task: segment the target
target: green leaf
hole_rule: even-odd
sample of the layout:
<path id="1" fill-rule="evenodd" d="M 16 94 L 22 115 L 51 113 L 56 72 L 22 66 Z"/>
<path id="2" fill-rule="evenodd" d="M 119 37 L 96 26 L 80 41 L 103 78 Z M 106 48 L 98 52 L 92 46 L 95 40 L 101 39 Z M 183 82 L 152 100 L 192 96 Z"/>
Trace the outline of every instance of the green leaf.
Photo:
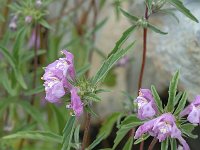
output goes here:
<path id="1" fill-rule="evenodd" d="M 26 30 L 25 29 L 27 28 L 23 27 L 22 27 L 18 33 L 16 39 L 16 40 L 13 47 L 13 55 L 19 65 L 19 61 L 22 60 L 20 58 L 21 50 L 23 45 L 24 39 L 25 41 Z"/>
<path id="2" fill-rule="evenodd" d="M 192 134 L 192 132 L 196 126 L 197 125 L 189 124 L 191 123 L 187 123 L 182 125 L 181 126 L 180 128 L 182 132 L 183 133 L 189 137 L 194 138 L 194 139 L 198 138 L 198 135 L 196 135 Z"/>
<path id="3" fill-rule="evenodd" d="M 75 143 L 79 143 L 79 135 L 80 129 L 80 125 L 78 125 L 75 130 L 74 135 L 74 139 Z"/>
<path id="4" fill-rule="evenodd" d="M 140 19 L 139 18 L 130 14 L 122 9 L 121 7 L 120 10 L 124 16 L 133 21 L 136 22 Z"/>
<path id="5" fill-rule="evenodd" d="M 129 138 L 124 147 L 123 150 L 131 150 L 132 149 L 133 141 L 133 136 Z"/>
<path id="6" fill-rule="evenodd" d="M 27 86 L 24 79 L 21 71 L 20 68 L 16 67 L 15 69 L 14 67 L 14 71 L 15 77 L 21 86 L 25 89 L 27 89 Z"/>
<path id="7" fill-rule="evenodd" d="M 4 117 L 3 116 L 2 114 L 5 109 L 9 106 L 12 101 L 13 103 L 12 97 L 7 97 L 9 98 L 1 99 L 0 104 L 0 117 Z"/>
<path id="8" fill-rule="evenodd" d="M 103 84 L 109 87 L 114 87 L 117 83 L 117 75 L 114 71 L 114 69 L 111 69 L 107 74 L 105 78 L 104 79 Z"/>
<path id="9" fill-rule="evenodd" d="M 151 136 L 148 134 L 143 134 L 141 137 L 134 142 L 135 145 L 140 143 L 140 142 L 144 141 Z"/>
<path id="10" fill-rule="evenodd" d="M 48 125 L 42 117 L 41 112 L 35 107 L 34 107 L 31 105 L 30 104 L 28 101 L 24 101 L 20 100 L 22 101 L 17 100 L 19 101 L 15 101 L 16 104 L 22 106 L 22 107 L 27 113 L 31 115 L 32 118 L 40 124 L 47 130 L 49 130 L 49 129 Z"/>
<path id="11" fill-rule="evenodd" d="M 184 109 L 187 99 L 187 94 L 188 93 L 184 92 L 180 101 L 179 100 L 178 108 L 177 106 L 175 113 L 174 111 L 174 115 L 179 115 L 180 112 Z"/>
<path id="12" fill-rule="evenodd" d="M 169 139 L 168 138 L 162 142 L 161 145 L 161 150 L 168 150 Z"/>
<path id="13" fill-rule="evenodd" d="M 121 47 L 125 42 L 133 31 L 135 30 L 136 26 L 137 25 L 132 25 L 132 26 L 127 29 L 127 30 L 123 32 L 123 34 L 120 38 L 116 43 L 114 48 L 113 49 L 109 54 L 107 58 L 108 58 L 113 54 L 120 50 L 124 50 L 122 49 L 121 48 Z"/>
<path id="14" fill-rule="evenodd" d="M 119 130 L 117 131 L 117 135 L 114 141 L 113 149 L 115 149 L 120 142 L 125 136 L 128 132 L 129 130 L 137 126 L 142 124 L 144 122 L 140 120 L 134 115 L 130 115 L 128 116 L 124 119 L 119 127 Z"/>
<path id="15" fill-rule="evenodd" d="M 86 65 L 81 68 L 76 72 L 76 76 L 79 77 L 83 75 L 90 69 L 91 65 L 89 64 Z"/>
<path id="16" fill-rule="evenodd" d="M 179 76 L 179 71 L 176 71 L 176 72 L 172 79 L 170 83 L 169 90 L 169 95 L 168 102 L 166 107 L 168 112 L 173 112 L 175 102 L 175 98 L 178 84 Z"/>
<path id="17" fill-rule="evenodd" d="M 2 138 L 3 140 L 16 139 L 27 139 L 36 140 L 40 140 L 44 141 L 49 142 L 61 143 L 62 141 L 62 136 L 56 134 L 48 131 L 22 131 L 9 135 L 5 136 Z"/>
<path id="18" fill-rule="evenodd" d="M 192 20 L 198 23 L 199 22 L 197 18 L 194 16 L 193 15 L 190 11 L 191 10 L 189 10 L 183 5 L 182 1 L 178 0 L 167 0 L 168 2 L 181 12 L 186 16 Z"/>
<path id="19" fill-rule="evenodd" d="M 8 93 L 12 96 L 16 96 L 17 94 L 17 89 L 12 87 L 12 84 L 10 78 L 9 80 L 9 76 L 6 70 L 4 69 L 3 69 L 0 75 L 0 81 Z"/>
<path id="20" fill-rule="evenodd" d="M 4 56 L 6 58 L 13 69 L 14 71 L 15 77 L 21 86 L 25 89 L 27 89 L 27 86 L 24 80 L 21 72 L 17 65 L 17 63 L 13 56 L 9 53 L 7 49 L 6 49 L 0 45 L 0 50 Z"/>
<path id="21" fill-rule="evenodd" d="M 129 49 L 133 46 L 135 42 L 132 43 L 124 49 L 120 50 L 121 51 L 117 51 L 109 56 L 107 59 L 108 60 L 105 60 L 103 64 L 99 70 L 95 75 L 92 81 L 94 85 L 95 84 L 96 84 L 101 81 L 112 67 L 116 61 L 117 61 L 126 54 Z"/>
<path id="22" fill-rule="evenodd" d="M 12 67 L 13 68 L 15 68 L 16 64 L 16 62 L 12 55 L 11 55 L 7 49 L 0 45 L 0 50 L 9 63 Z"/>
<path id="23" fill-rule="evenodd" d="M 38 22 L 42 25 L 42 26 L 48 28 L 46 29 L 51 29 L 51 27 L 46 20 L 43 19 Z"/>
<path id="24" fill-rule="evenodd" d="M 74 129 L 75 121 L 75 116 L 71 116 L 68 120 L 65 127 L 63 131 L 63 135 L 62 142 L 63 145 L 61 150 L 70 150 L 71 145 L 70 147 L 70 145 Z"/>
<path id="25" fill-rule="evenodd" d="M 157 28 L 156 26 L 151 24 L 151 23 L 148 22 L 148 23 L 147 27 L 157 33 L 165 35 L 165 34 L 169 34 L 166 32 L 164 32 L 159 29 L 158 30 L 158 26 Z"/>
<path id="26" fill-rule="evenodd" d="M 175 99 L 174 103 L 175 101 L 174 106 L 177 105 L 183 93 L 183 92 L 180 91 L 176 96 Z"/>
<path id="27" fill-rule="evenodd" d="M 179 22 L 179 18 L 173 13 L 173 9 L 162 9 L 157 12 L 160 13 L 161 13 L 172 16 L 177 22 L 178 24 Z"/>
<path id="28" fill-rule="evenodd" d="M 59 133 L 60 134 L 62 134 L 62 131 L 65 125 L 66 120 L 65 115 L 59 110 L 61 109 L 57 107 L 59 106 L 51 105 L 50 106 L 55 116 L 56 121 Z"/>
<path id="29" fill-rule="evenodd" d="M 87 93 L 85 97 L 84 95 L 84 99 L 90 100 L 96 102 L 97 102 L 101 101 L 101 97 L 100 99 L 96 94 L 92 93 L 88 93 L 88 95 Z"/>
<path id="30" fill-rule="evenodd" d="M 151 12 L 152 12 L 152 4 L 153 0 L 146 0 L 146 4 L 148 8 L 148 11 Z"/>
<path id="31" fill-rule="evenodd" d="M 112 130 L 114 125 L 119 118 L 120 117 L 122 116 L 122 113 L 115 113 L 113 114 L 106 119 L 100 129 L 98 134 L 96 138 L 88 148 L 90 150 L 94 148 L 103 140 L 107 138 L 110 134 Z"/>
<path id="32" fill-rule="evenodd" d="M 171 150 L 177 150 L 177 146 L 176 139 L 174 139 L 170 138 L 170 140 Z"/>
<path id="33" fill-rule="evenodd" d="M 159 112 L 162 113 L 163 111 L 162 102 L 156 90 L 155 86 L 152 85 L 151 88 L 152 93 L 157 107 L 158 107 Z"/>
<path id="34" fill-rule="evenodd" d="M 44 91 L 44 86 L 42 85 L 39 86 L 34 89 L 31 89 L 26 92 L 25 93 L 26 96 L 30 96 L 31 95 L 40 93 Z"/>
<path id="35" fill-rule="evenodd" d="M 90 106 L 86 106 L 85 109 L 86 111 L 96 117 L 100 116 L 94 112 Z"/>

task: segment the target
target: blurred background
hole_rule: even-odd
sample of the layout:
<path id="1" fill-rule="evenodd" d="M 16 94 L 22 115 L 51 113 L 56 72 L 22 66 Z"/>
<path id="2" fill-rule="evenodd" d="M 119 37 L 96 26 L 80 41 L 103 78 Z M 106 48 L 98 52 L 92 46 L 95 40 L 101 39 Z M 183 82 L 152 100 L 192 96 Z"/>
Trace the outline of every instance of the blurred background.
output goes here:
<path id="1" fill-rule="evenodd" d="M 93 76 L 107 55 L 113 48 L 116 42 L 122 34 L 131 24 L 118 10 L 118 6 L 137 16 L 143 16 L 145 8 L 144 1 L 138 0 L 56 0 L 58 1 L 46 0 L 42 1 L 36 0 L 0 0 L 0 67 L 1 71 L 0 76 L 0 136 L 6 135 L 13 132 L 37 128 L 46 128 L 46 123 L 54 132 L 61 132 L 65 122 L 65 108 L 59 104 L 57 106 L 53 106 L 44 100 L 44 89 L 40 78 L 44 72 L 42 68 L 62 55 L 58 52 L 63 49 L 67 49 L 75 55 L 75 64 L 77 71 L 85 67 L 90 67 L 89 77 Z M 163 100 L 167 100 L 169 82 L 173 73 L 180 68 L 180 77 L 179 90 L 186 90 L 189 94 L 189 101 L 193 100 L 194 96 L 200 93 L 200 24 L 193 22 L 174 10 L 174 14 L 177 16 L 178 20 L 163 13 L 157 13 L 150 18 L 150 21 L 168 34 L 164 35 L 157 34 L 148 30 L 147 59 L 142 88 L 149 88 L 153 83 L 158 90 Z M 98 117 L 93 117 L 92 122 L 90 140 L 92 140 L 96 135 L 102 122 L 113 112 L 128 111 L 128 99 L 125 93 L 129 93 L 134 99 L 137 95 L 137 84 L 141 65 L 142 51 L 142 31 L 140 28 L 127 40 L 132 41 L 136 40 L 136 45 L 121 62 L 118 62 L 108 74 L 102 86 L 112 91 L 101 95 L 102 101 L 95 106 L 94 110 L 98 115 Z M 184 2 L 188 9 L 200 20 L 200 0 L 186 0 Z M 51 145 L 33 141 L 25 141 L 24 149 L 53 149 Z M 112 134 L 100 144 L 99 148 L 106 147 L 111 145 L 116 135 L 116 129 L 113 129 Z M 13 146 L 3 143 L 2 149 L 15 149 L 20 146 L 21 140 L 11 141 Z M 199 139 L 189 141 L 191 149 L 198 150 Z M 27 124 L 27 119 L 31 117 L 34 118 Z M 33 56 L 37 48 L 37 59 Z M 61 127 L 56 124 L 58 120 Z M 34 108 L 28 104 L 33 104 Z M 39 114 L 41 118 L 36 118 Z M 30 145 L 35 145 L 31 148 Z"/>

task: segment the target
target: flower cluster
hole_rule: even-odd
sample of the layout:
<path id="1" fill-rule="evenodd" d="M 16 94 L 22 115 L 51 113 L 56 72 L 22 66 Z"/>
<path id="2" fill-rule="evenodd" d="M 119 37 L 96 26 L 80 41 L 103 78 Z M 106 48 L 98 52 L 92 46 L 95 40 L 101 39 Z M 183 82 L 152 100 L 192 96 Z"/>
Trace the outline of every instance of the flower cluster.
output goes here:
<path id="1" fill-rule="evenodd" d="M 62 53 L 65 54 L 65 58 L 60 58 L 47 66 L 47 67 L 44 68 L 45 72 L 42 78 L 45 82 L 44 83 L 46 95 L 45 99 L 50 102 L 52 103 L 56 103 L 60 101 L 60 98 L 69 93 L 71 94 L 71 104 L 66 107 L 69 108 L 73 109 L 74 113 L 76 116 L 80 116 L 82 114 L 83 110 L 83 104 L 78 94 L 78 88 L 73 86 L 74 85 L 70 84 L 69 80 L 71 80 L 75 81 L 75 72 L 73 60 L 74 58 L 72 54 L 66 50 L 63 50 Z"/>
<path id="2" fill-rule="evenodd" d="M 176 118 L 172 113 L 168 112 L 161 114 L 158 113 L 158 109 L 155 102 L 154 98 L 150 90 L 148 89 L 140 89 L 139 94 L 139 95 L 134 101 L 137 105 L 138 106 L 138 110 L 137 114 L 138 118 L 142 120 L 147 119 L 153 119 L 146 122 L 138 128 L 135 134 L 136 139 L 140 138 L 143 134 L 147 133 L 152 136 L 157 138 L 160 142 L 164 141 L 167 137 L 174 138 L 178 139 L 179 141 L 182 145 L 184 150 L 188 150 L 190 149 L 188 145 L 182 136 L 181 130 L 177 127 L 176 122 L 177 122 Z M 200 95 L 196 96 L 195 100 L 179 114 L 178 118 L 188 115 L 187 119 L 190 123 L 195 124 L 200 124 Z"/>

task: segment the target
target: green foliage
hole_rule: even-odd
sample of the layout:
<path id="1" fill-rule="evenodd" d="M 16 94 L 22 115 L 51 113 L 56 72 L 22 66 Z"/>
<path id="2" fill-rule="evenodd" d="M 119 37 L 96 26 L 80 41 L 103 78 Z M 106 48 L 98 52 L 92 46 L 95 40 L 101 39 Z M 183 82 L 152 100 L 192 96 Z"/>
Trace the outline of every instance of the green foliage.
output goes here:
<path id="1" fill-rule="evenodd" d="M 174 103 L 177 89 L 179 77 L 179 71 L 176 71 L 176 72 L 172 79 L 170 83 L 169 90 L 169 95 L 168 102 L 166 108 L 168 112 L 172 112 L 174 108 Z"/>
<path id="2" fill-rule="evenodd" d="M 181 99 L 180 99 L 177 109 L 176 107 L 176 112 L 175 110 L 174 115 L 178 115 L 184 108 L 187 100 L 187 94 L 188 93 L 184 92 Z"/>
<path id="3" fill-rule="evenodd" d="M 185 123 L 187 124 L 182 124 L 180 127 L 180 128 L 182 132 L 183 133 L 189 137 L 192 138 L 197 139 L 195 138 L 199 138 L 197 137 L 199 136 L 192 134 L 192 132 L 196 126 L 196 125 L 191 124 L 189 123 Z"/>
<path id="4" fill-rule="evenodd" d="M 3 137 L 2 140 L 18 139 L 27 139 L 44 141 L 49 142 L 61 143 L 62 141 L 62 136 L 56 134 L 48 131 L 22 131 L 9 135 Z"/>
<path id="5" fill-rule="evenodd" d="M 138 144 L 143 141 L 144 141 L 151 136 L 148 134 L 143 134 L 140 138 L 135 141 L 134 144 Z"/>
<path id="6" fill-rule="evenodd" d="M 130 137 L 126 143 L 123 149 L 124 150 L 131 150 L 132 149 L 133 141 L 133 137 Z"/>
<path id="7" fill-rule="evenodd" d="M 161 150 L 168 150 L 169 140 L 167 137 L 166 140 L 164 140 L 161 144 Z"/>
<path id="8" fill-rule="evenodd" d="M 75 116 L 71 116 L 68 120 L 65 127 L 63 131 L 62 144 L 62 150 L 70 150 L 72 137 L 73 136 L 75 121 Z"/>
<path id="9" fill-rule="evenodd" d="M 102 125 L 96 138 L 88 148 L 88 150 L 90 150 L 94 148 L 103 140 L 107 138 L 110 134 L 112 130 L 114 125 L 118 119 L 122 117 L 123 114 L 121 113 L 114 113 L 106 119 Z"/>
<path id="10" fill-rule="evenodd" d="M 117 132 L 117 135 L 114 141 L 113 149 L 115 149 L 120 142 L 130 130 L 131 129 L 137 126 L 142 124 L 143 122 L 134 115 L 130 115 L 126 117 L 121 123 Z"/>
<path id="11" fill-rule="evenodd" d="M 122 9 L 120 7 L 120 9 L 124 16 L 125 16 L 132 21 L 133 21 L 136 26 L 140 27 L 140 26 L 144 28 L 148 28 L 157 33 L 162 34 L 167 34 L 167 33 L 162 31 L 157 27 L 154 25 L 150 23 L 145 19 L 141 18 L 140 20 L 140 18 L 130 14 Z"/>
<path id="12" fill-rule="evenodd" d="M 177 8 L 175 9 L 177 9 L 186 16 L 192 20 L 198 23 L 199 22 L 197 18 L 194 16 L 193 15 L 183 4 L 182 1 L 178 0 L 167 0 L 169 3 L 175 7 Z"/>
<path id="13" fill-rule="evenodd" d="M 174 139 L 170 138 L 170 140 L 171 150 L 177 150 L 177 144 L 176 139 Z"/>
<path id="14" fill-rule="evenodd" d="M 164 112 L 161 99 L 160 98 L 155 88 L 156 87 L 152 85 L 151 88 L 152 93 L 156 104 L 160 113 L 163 113 Z"/>

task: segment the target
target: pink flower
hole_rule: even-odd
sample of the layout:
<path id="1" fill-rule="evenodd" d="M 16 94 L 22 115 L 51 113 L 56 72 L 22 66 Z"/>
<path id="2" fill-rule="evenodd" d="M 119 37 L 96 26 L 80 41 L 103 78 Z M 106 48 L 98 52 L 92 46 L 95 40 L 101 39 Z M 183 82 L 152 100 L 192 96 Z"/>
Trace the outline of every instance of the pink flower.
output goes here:
<path id="1" fill-rule="evenodd" d="M 138 139 L 140 137 L 145 133 L 149 133 L 150 135 L 159 139 L 159 143 L 160 142 L 164 141 L 167 137 L 175 138 L 179 140 L 179 141 L 182 145 L 184 150 L 188 150 L 190 149 L 188 145 L 184 139 L 183 139 L 181 135 L 181 131 L 177 128 L 175 121 L 175 117 L 171 114 L 170 113 L 166 113 L 152 120 L 148 121 L 139 127 L 136 131 L 135 136 L 134 138 Z"/>
<path id="2" fill-rule="evenodd" d="M 182 117 L 186 115 L 188 115 L 187 120 L 188 118 L 188 121 L 194 124 L 200 124 L 200 95 L 199 95 L 195 97 L 194 101 L 181 112 L 180 115 Z"/>
<path id="3" fill-rule="evenodd" d="M 73 110 L 75 115 L 76 116 L 80 116 L 83 112 L 83 103 L 82 103 L 80 98 L 78 94 L 78 89 L 77 88 L 73 88 L 70 90 L 71 96 L 71 104 L 66 106 L 66 108 L 69 108 Z"/>
<path id="4" fill-rule="evenodd" d="M 56 102 L 58 102 L 60 98 L 64 96 L 66 92 L 68 92 L 71 90 L 72 86 L 68 81 L 67 79 L 74 79 L 75 77 L 75 72 L 73 64 L 73 55 L 65 50 L 63 51 L 62 51 L 66 56 L 66 58 L 60 58 L 47 66 L 45 69 L 45 72 L 42 78 L 42 79 L 46 81 L 44 83 L 46 94 L 46 100 L 47 100 L 53 103 Z"/>
<path id="5" fill-rule="evenodd" d="M 136 99 L 135 101 L 138 107 L 138 114 L 137 114 L 139 119 L 143 120 L 148 118 L 152 118 L 157 112 L 157 108 L 155 103 L 154 100 L 154 99 L 150 90 L 148 89 L 140 89 L 139 94 L 139 95 Z"/>

